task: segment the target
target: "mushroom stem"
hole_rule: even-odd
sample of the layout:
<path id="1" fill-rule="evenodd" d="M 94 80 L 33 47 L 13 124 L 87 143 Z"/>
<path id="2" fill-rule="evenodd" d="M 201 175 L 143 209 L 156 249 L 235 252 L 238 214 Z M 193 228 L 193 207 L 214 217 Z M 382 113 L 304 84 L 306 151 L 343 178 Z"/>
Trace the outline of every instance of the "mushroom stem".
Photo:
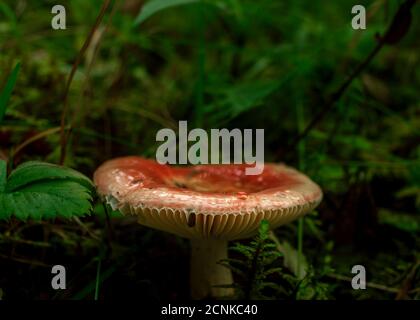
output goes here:
<path id="1" fill-rule="evenodd" d="M 223 259 L 227 259 L 227 240 L 211 239 L 191 239 L 191 269 L 190 273 L 191 291 L 191 295 L 193 299 L 202 299 L 206 297 L 219 297 L 233 295 L 233 288 L 224 288 L 212 287 L 216 285 L 228 285 L 233 283 L 232 273 L 229 269 L 217 263 Z"/>

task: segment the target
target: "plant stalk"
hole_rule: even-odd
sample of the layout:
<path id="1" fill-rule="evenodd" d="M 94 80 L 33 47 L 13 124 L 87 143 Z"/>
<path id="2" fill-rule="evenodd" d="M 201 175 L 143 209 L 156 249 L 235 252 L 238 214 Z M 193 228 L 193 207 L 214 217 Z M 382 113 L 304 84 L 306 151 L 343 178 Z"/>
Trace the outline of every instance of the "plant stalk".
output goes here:
<path id="1" fill-rule="evenodd" d="M 231 285 L 233 282 L 232 274 L 229 269 L 217 263 L 223 259 L 227 259 L 227 240 L 211 239 L 191 239 L 191 269 L 190 273 L 191 295 L 193 299 L 202 299 L 208 297 L 220 297 L 233 295 L 233 288 L 219 288 L 213 286 L 222 285 Z"/>

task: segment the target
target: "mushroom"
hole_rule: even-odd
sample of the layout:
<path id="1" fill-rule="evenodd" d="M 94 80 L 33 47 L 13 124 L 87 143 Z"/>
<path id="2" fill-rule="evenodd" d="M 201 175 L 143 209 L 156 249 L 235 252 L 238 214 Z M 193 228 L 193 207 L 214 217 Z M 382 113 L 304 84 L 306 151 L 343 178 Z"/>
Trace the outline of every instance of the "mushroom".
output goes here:
<path id="1" fill-rule="evenodd" d="M 195 300 L 209 296 L 218 297 L 232 295 L 232 288 L 214 287 L 233 283 L 231 271 L 216 262 L 227 258 L 227 241 L 246 238 L 256 234 L 261 220 L 268 220 L 272 229 L 285 224 L 309 212 L 318 205 L 322 197 L 322 190 L 306 176 L 293 169 L 282 164 L 265 163 L 262 175 L 245 175 L 246 164 L 199 165 L 187 167 L 177 167 L 160 164 L 153 160 L 133 156 L 114 159 L 106 162 L 99 167 L 94 174 L 94 180 L 99 193 L 114 210 L 118 209 L 124 214 L 136 215 L 140 224 L 191 239 L 191 268 L 190 272 L 191 294 Z"/>

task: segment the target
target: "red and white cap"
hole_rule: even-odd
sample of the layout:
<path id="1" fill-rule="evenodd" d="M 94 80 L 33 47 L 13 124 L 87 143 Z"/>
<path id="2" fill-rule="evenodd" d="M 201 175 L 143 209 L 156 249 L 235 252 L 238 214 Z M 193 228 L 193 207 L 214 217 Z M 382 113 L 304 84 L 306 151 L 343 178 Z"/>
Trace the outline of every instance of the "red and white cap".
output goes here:
<path id="1" fill-rule="evenodd" d="M 255 234 L 262 219 L 268 220 L 272 229 L 285 224 L 313 210 L 322 199 L 322 192 L 318 185 L 303 174 L 294 169 L 281 164 L 265 163 L 263 172 L 259 175 L 245 175 L 245 169 L 251 165 L 226 164 L 216 165 L 199 165 L 188 167 L 177 167 L 160 164 L 153 160 L 132 156 L 110 160 L 101 165 L 94 174 L 94 181 L 100 194 L 111 206 L 125 214 L 138 215 L 140 224 L 189 238 L 210 238 L 231 240 L 249 237 Z"/>

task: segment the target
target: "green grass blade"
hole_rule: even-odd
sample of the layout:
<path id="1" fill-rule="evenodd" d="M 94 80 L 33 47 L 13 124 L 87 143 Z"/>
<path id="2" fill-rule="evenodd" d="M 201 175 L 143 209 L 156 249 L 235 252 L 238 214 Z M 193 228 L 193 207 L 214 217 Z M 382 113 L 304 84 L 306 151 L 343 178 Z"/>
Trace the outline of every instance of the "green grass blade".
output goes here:
<path id="1" fill-rule="evenodd" d="M 99 291 L 101 276 L 100 278 L 101 273 L 102 261 L 102 256 L 100 256 L 98 261 L 96 277 L 95 282 L 95 288 L 94 299 L 96 302 L 99 298 Z"/>
<path id="2" fill-rule="evenodd" d="M 304 225 L 304 217 L 300 217 L 298 221 L 298 233 L 297 244 L 298 248 L 297 259 L 297 275 L 298 279 L 302 279 L 304 277 L 305 271 L 303 268 L 304 267 L 302 262 L 303 252 Z M 299 93 L 298 98 L 299 100 L 297 104 L 296 113 L 297 123 L 297 127 L 299 134 L 304 131 L 305 125 L 305 116 L 303 107 L 302 102 L 302 98 Z M 298 144 L 298 148 L 299 170 L 305 171 L 305 163 L 304 158 L 305 160 L 306 147 L 305 140 L 301 140 Z"/>
<path id="3" fill-rule="evenodd" d="M 3 192 L 4 192 L 6 186 L 7 178 L 7 164 L 4 160 L 0 160 L 0 193 Z"/>
<path id="4" fill-rule="evenodd" d="M 11 27 L 12 33 L 13 35 L 16 34 L 17 26 L 17 19 L 16 15 L 12 9 L 11 10 L 10 6 L 5 3 L 0 3 L 0 14 L 7 20 Z"/>
<path id="5" fill-rule="evenodd" d="M 99 280 L 95 277 L 96 278 L 92 281 L 84 288 L 79 292 L 75 294 L 72 298 L 72 300 L 80 300 L 84 299 L 89 295 L 93 293 L 94 295 L 95 293 L 96 287 L 98 282 L 102 283 L 108 279 L 117 269 L 117 267 L 115 266 L 111 266 L 110 268 L 100 274 Z"/>
<path id="6" fill-rule="evenodd" d="M 3 119 L 6 112 L 6 109 L 16 82 L 18 73 L 20 68 L 20 63 L 17 63 L 14 69 L 10 75 L 3 90 L 0 93 L 0 123 L 1 123 Z"/>
<path id="7" fill-rule="evenodd" d="M 200 0 L 151 0 L 146 3 L 141 10 L 134 22 L 135 27 L 136 26 L 142 23 L 150 17 L 156 13 L 168 8 L 183 5 L 200 2 Z"/>

